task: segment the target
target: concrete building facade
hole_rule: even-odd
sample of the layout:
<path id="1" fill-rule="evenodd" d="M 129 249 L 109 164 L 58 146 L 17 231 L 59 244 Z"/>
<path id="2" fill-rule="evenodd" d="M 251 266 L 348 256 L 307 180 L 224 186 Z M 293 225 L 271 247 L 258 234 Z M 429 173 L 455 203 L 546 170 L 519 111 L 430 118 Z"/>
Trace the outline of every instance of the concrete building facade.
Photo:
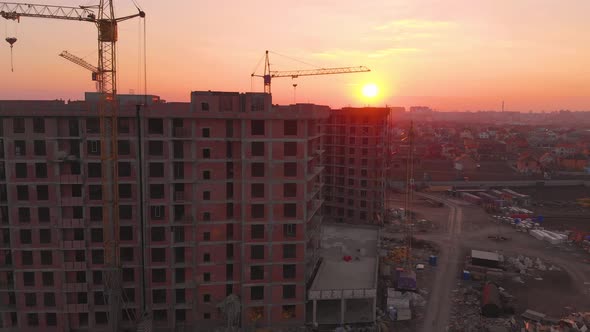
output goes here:
<path id="1" fill-rule="evenodd" d="M 380 224 L 382 220 L 384 204 L 384 190 L 388 153 L 386 141 L 387 133 L 387 120 L 390 112 L 389 108 L 367 108 L 345 108 L 338 110 L 332 110 L 326 128 L 326 162 L 324 218 L 330 222 L 338 222 L 372 224 Z"/>
<path id="2" fill-rule="evenodd" d="M 268 326 L 301 325 L 305 322 L 306 287 L 317 264 L 321 218 L 323 174 L 323 125 L 330 113 L 327 107 L 304 104 L 277 107 L 271 104 L 270 95 L 211 92 L 192 92 L 190 103 L 163 103 L 155 96 L 149 96 L 150 105 L 137 111 L 135 97 L 122 97 L 118 125 L 119 254 L 121 265 L 123 304 L 121 308 L 122 327 L 131 329 L 145 307 L 152 317 L 154 331 L 174 331 L 184 327 L 208 330 L 223 322 L 223 315 L 217 306 L 227 295 L 236 294 L 242 302 L 242 326 Z M 22 331 L 106 331 L 110 305 L 105 300 L 103 280 L 104 262 L 100 127 L 93 96 L 88 94 L 86 101 L 66 103 L 59 101 L 0 102 L 0 328 Z"/>

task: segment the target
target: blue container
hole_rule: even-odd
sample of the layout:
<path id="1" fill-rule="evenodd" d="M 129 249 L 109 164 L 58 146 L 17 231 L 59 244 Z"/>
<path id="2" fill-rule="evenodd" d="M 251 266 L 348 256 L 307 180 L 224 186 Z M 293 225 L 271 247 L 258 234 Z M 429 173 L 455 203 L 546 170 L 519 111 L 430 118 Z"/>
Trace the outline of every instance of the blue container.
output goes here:
<path id="1" fill-rule="evenodd" d="M 437 256 L 431 255 L 429 258 L 429 264 L 432 266 L 437 266 Z"/>
<path id="2" fill-rule="evenodd" d="M 469 271 L 464 270 L 462 275 L 462 279 L 465 280 L 469 280 L 471 279 L 471 275 Z"/>
<path id="3" fill-rule="evenodd" d="M 403 268 L 399 268 L 399 267 L 395 269 L 395 278 L 398 279 L 399 279 L 400 275 L 404 270 Z"/>
<path id="4" fill-rule="evenodd" d="M 392 321 L 396 321 L 397 319 L 397 311 L 395 307 L 391 306 L 388 309 L 388 313 L 389 317 Z"/>

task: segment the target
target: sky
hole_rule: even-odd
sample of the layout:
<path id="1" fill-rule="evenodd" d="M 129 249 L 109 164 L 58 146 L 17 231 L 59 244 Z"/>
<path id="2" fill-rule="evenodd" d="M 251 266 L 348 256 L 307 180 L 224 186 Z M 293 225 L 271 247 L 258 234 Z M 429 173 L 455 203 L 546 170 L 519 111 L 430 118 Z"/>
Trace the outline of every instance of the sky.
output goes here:
<path id="1" fill-rule="evenodd" d="M 441 111 L 500 110 L 503 101 L 509 111 L 590 110 L 590 1 L 584 0 L 410 0 L 273 0 L 198 0 L 135 0 L 146 13 L 147 91 L 169 101 L 189 101 L 190 91 L 205 90 L 251 92 L 263 90 L 262 79 L 250 77 L 266 50 L 270 50 L 270 61 L 273 70 L 287 70 L 366 65 L 372 72 L 366 73 L 275 79 L 272 85 L 273 103 L 283 104 L 307 102 L 335 107 L 352 106 L 400 106 L 425 105 Z M 10 49 L 7 43 L 0 44 L 0 99 L 82 99 L 84 91 L 93 91 L 95 87 L 89 72 L 59 57 L 61 51 L 66 50 L 95 64 L 97 56 L 96 29 L 91 23 L 30 18 L 22 18 L 20 24 L 0 19 L 4 38 L 17 36 L 18 40 L 14 46 L 14 72 L 10 72 Z M 142 21 L 136 19 L 121 23 L 119 27 L 118 60 L 119 93 L 143 93 Z M 137 12 L 131 0 L 119 0 L 115 2 L 117 17 Z M 96 3 L 89 0 L 37 0 L 41 3 L 72 6 Z M 374 83 L 380 89 L 376 98 L 366 98 L 360 93 L 364 85 Z M 262 63 L 255 72 L 263 73 Z"/>

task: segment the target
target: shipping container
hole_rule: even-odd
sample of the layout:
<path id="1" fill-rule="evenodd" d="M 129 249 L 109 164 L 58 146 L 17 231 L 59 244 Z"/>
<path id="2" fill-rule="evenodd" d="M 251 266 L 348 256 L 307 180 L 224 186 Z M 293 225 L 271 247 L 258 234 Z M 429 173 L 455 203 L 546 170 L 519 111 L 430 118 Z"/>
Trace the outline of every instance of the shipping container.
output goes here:
<path id="1" fill-rule="evenodd" d="M 502 311 L 502 306 L 501 304 L 499 291 L 496 285 L 491 283 L 487 283 L 484 287 L 482 293 L 481 307 L 482 315 L 486 317 L 499 317 Z"/>

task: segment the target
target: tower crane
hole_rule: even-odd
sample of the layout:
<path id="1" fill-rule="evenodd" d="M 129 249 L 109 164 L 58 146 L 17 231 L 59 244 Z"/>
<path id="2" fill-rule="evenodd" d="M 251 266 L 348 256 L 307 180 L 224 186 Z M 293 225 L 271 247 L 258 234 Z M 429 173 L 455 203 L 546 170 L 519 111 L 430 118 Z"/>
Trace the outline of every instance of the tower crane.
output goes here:
<path id="1" fill-rule="evenodd" d="M 95 24 L 98 31 L 98 65 L 92 69 L 98 83 L 99 101 L 97 105 L 97 111 L 100 119 L 103 203 L 106 213 L 103 212 L 103 227 L 106 271 L 104 278 L 105 292 L 110 308 L 108 316 L 110 331 L 119 331 L 120 306 L 122 301 L 121 278 L 119 255 L 119 228 L 117 171 L 117 122 L 118 112 L 116 67 L 117 69 L 116 46 L 118 38 L 118 23 L 138 17 L 145 18 L 145 13 L 138 8 L 138 13 L 122 17 L 116 17 L 112 0 L 99 0 L 98 5 L 72 7 L 35 4 L 0 2 L 0 16 L 8 20 L 19 21 L 24 17 L 53 19 L 86 22 Z M 66 59 L 87 67 L 75 57 L 66 55 Z M 12 45 L 17 41 L 14 37 L 11 41 L 6 40 Z"/>
<path id="2" fill-rule="evenodd" d="M 363 66 L 351 67 L 317 68 L 319 69 L 283 71 L 273 71 L 270 69 L 269 52 L 268 49 L 265 54 L 265 64 L 264 75 L 258 75 L 252 72 L 251 77 L 262 77 L 264 81 L 264 92 L 271 94 L 271 82 L 272 78 L 288 77 L 295 78 L 302 76 L 311 76 L 335 74 L 357 73 L 364 72 L 370 72 L 369 68 Z"/>
<path id="3" fill-rule="evenodd" d="M 61 52 L 59 56 L 92 72 L 92 79 L 93 81 L 97 81 L 97 90 L 100 92 L 99 90 L 100 88 L 98 84 L 100 70 L 95 66 L 89 63 L 83 59 L 72 54 L 66 51 Z"/>

